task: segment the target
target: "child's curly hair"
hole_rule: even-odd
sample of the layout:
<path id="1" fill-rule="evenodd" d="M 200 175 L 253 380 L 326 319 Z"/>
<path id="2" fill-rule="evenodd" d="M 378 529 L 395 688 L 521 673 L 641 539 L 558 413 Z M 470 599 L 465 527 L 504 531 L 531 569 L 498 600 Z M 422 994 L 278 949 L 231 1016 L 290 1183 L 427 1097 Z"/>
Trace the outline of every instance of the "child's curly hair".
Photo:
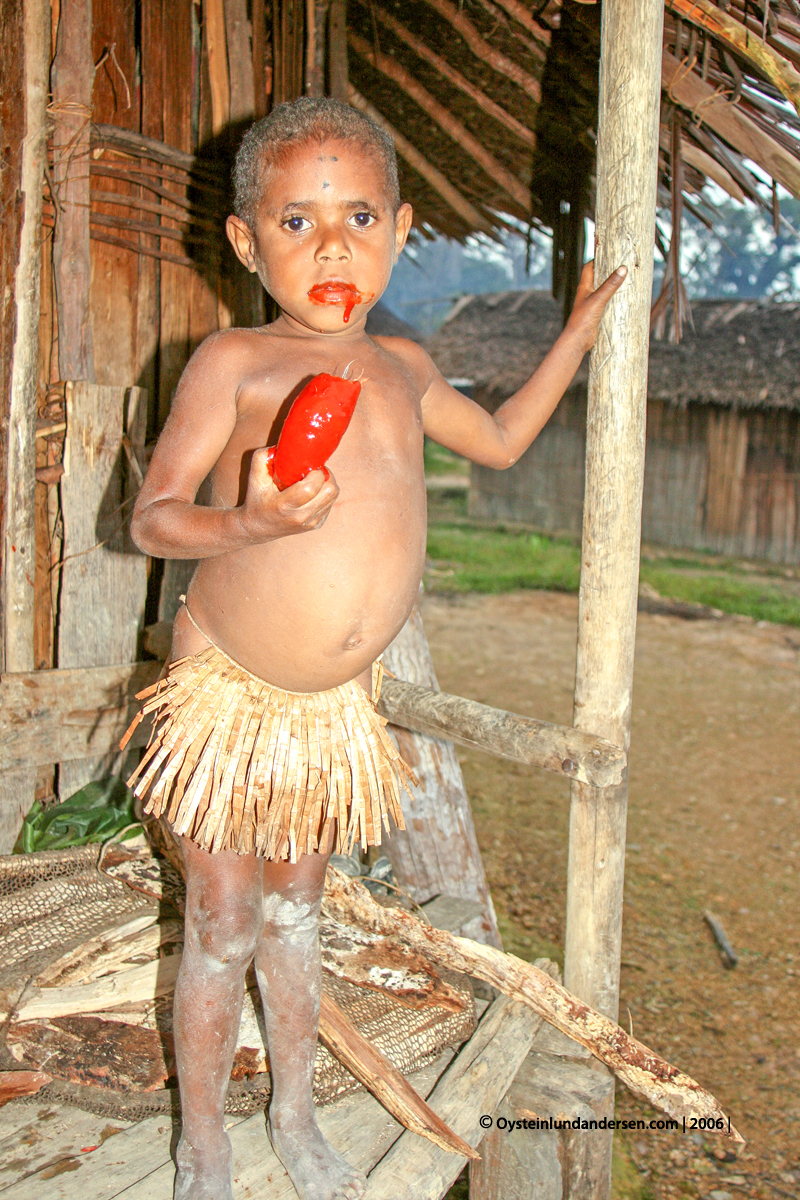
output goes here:
<path id="1" fill-rule="evenodd" d="M 374 153 L 384 168 L 388 195 L 394 213 L 400 207 L 400 200 L 397 160 L 394 144 L 390 136 L 371 118 L 345 103 L 329 98 L 303 97 L 278 105 L 264 118 L 252 125 L 243 138 L 236 157 L 233 174 L 235 192 L 234 209 L 236 215 L 253 227 L 264 169 L 283 161 L 290 149 L 313 141 L 352 140 L 363 150 Z"/>

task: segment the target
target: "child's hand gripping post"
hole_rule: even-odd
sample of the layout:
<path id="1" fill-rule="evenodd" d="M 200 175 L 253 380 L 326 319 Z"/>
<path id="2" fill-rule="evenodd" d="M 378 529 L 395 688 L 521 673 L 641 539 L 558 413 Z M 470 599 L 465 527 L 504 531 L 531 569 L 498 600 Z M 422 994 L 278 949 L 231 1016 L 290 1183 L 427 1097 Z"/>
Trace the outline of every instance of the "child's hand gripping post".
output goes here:
<path id="1" fill-rule="evenodd" d="M 243 526 L 259 540 L 273 538 L 316 529 L 324 523 L 339 493 L 339 488 L 325 464 L 340 442 L 350 423 L 361 388 L 360 382 L 324 373 L 313 378 L 297 396 L 286 418 L 276 446 L 255 451 L 251 462 L 246 494 L 241 516 Z"/>
<path id="2" fill-rule="evenodd" d="M 627 267 L 621 266 L 615 271 L 599 286 L 595 289 L 594 282 L 594 262 L 588 262 L 583 267 L 572 311 L 565 330 L 572 333 L 579 339 L 584 352 L 594 346 L 602 317 L 609 300 L 621 285 L 627 274 Z"/>

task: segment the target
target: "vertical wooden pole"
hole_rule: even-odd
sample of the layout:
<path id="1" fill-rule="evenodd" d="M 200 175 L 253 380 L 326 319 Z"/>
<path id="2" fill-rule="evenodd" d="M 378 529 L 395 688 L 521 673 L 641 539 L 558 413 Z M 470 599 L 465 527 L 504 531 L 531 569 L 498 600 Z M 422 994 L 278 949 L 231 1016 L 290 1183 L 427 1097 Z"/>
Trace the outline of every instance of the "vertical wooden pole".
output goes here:
<path id="1" fill-rule="evenodd" d="M 41 266 L 41 220 L 43 177 L 46 148 L 46 113 L 50 51 L 50 17 L 48 0 L 25 0 L 23 9 L 24 67 L 24 124 L 18 198 L 22 213 L 13 295 L 16 323 L 11 360 L 5 495 L 1 496 L 5 519 L 2 565 L 2 667 L 7 672 L 31 671 L 34 667 L 35 485 L 35 441 L 39 345 L 39 313 Z M 0 774 L 0 853 L 10 853 L 23 818 L 34 801 L 36 777 L 35 767 Z"/>
<path id="2" fill-rule="evenodd" d="M 662 0 L 607 0 L 603 6 L 598 131 L 595 275 L 600 281 L 622 262 L 628 267 L 628 280 L 608 305 L 590 363 L 585 491 L 574 726 L 629 746 L 634 645 L 636 621 L 656 187 L 663 10 Z M 572 785 L 568 870 L 565 987 L 613 1019 L 617 1017 L 624 871 L 627 781 L 616 787 L 602 790 L 579 784 Z M 592 1196 L 609 1195 L 611 1141 L 593 1130 L 597 1157 L 606 1159 Z"/>
<path id="3" fill-rule="evenodd" d="M 234 122 L 253 117 L 254 105 L 253 54 L 251 41 L 252 29 L 247 17 L 247 0 L 224 0 L 225 20 L 230 99 L 229 120 Z"/>
<path id="4" fill-rule="evenodd" d="M 92 0 L 62 0 L 51 80 L 55 123 L 53 135 L 54 160 L 53 177 L 58 207 L 53 248 L 54 272 L 58 318 L 59 373 L 62 379 L 95 381 L 94 358 L 89 298 L 91 273 L 89 221 L 90 205 L 89 167 L 91 110 L 94 73 L 92 54 Z"/>
<path id="5" fill-rule="evenodd" d="M 331 0 L 328 29 L 329 41 L 328 68 L 328 83 L 330 96 L 345 103 L 349 103 L 348 82 L 348 56 L 346 23 L 347 19 L 347 7 L 346 0 Z"/>

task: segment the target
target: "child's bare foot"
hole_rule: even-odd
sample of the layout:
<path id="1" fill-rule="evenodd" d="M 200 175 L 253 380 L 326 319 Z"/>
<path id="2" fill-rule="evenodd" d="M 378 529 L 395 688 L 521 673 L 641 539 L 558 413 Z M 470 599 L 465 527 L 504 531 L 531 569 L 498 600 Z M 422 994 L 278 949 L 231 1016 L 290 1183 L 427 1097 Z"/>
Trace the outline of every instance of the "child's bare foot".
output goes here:
<path id="1" fill-rule="evenodd" d="M 183 1138 L 179 1142 L 176 1154 L 177 1170 L 174 1188 L 174 1200 L 233 1200 L 231 1170 L 232 1151 L 228 1134 L 222 1133 L 219 1139 L 204 1139 L 202 1147 L 194 1147 Z"/>
<path id="2" fill-rule="evenodd" d="M 313 1112 L 305 1119 L 298 1120 L 295 1114 L 284 1119 L 270 1112 L 269 1129 L 273 1149 L 287 1172 L 301 1200 L 360 1200 L 366 1190 L 366 1178 L 363 1173 L 351 1167 L 346 1161 L 324 1138 L 318 1126 Z"/>

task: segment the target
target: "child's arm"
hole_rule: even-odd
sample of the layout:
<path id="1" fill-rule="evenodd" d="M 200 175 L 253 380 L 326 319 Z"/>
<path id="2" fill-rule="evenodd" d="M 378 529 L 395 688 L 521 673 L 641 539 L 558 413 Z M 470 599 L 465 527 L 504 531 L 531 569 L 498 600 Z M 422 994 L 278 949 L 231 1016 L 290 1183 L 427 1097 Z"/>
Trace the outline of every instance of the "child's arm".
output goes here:
<path id="1" fill-rule="evenodd" d="M 339 492 L 333 478 L 318 470 L 281 492 L 277 489 L 266 467 L 267 449 L 256 449 L 252 455 L 244 503 L 235 507 L 207 507 L 194 504 L 197 491 L 222 454 L 234 430 L 237 416 L 235 379 L 240 379 L 243 348 L 235 331 L 207 339 L 191 359 L 181 378 L 168 420 L 155 449 L 149 469 L 135 506 L 131 526 L 133 540 L 143 552 L 160 558 L 187 559 L 212 557 L 277 538 L 314 529 L 324 522 Z"/>
<path id="2" fill-rule="evenodd" d="M 606 304 L 625 279 L 626 268 L 620 268 L 595 290 L 593 286 L 593 263 L 587 263 L 583 270 L 573 310 L 565 329 L 530 379 L 492 415 L 451 386 L 437 373 L 422 399 L 424 432 L 436 442 L 477 463 L 498 469 L 511 467 L 541 431 L 574 377 L 584 355 L 593 346 Z"/>

